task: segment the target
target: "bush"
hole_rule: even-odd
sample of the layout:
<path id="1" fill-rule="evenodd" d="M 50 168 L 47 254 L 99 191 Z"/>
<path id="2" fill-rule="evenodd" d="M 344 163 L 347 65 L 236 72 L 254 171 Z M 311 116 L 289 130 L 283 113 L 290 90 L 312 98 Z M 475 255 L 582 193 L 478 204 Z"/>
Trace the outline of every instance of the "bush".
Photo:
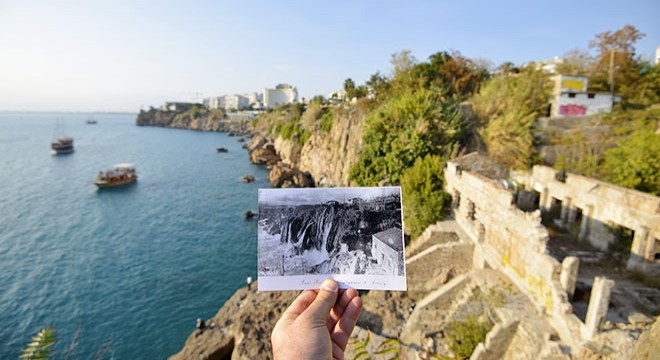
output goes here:
<path id="1" fill-rule="evenodd" d="M 616 147 L 605 151 L 602 167 L 602 171 L 605 175 L 605 180 L 622 186 L 660 196 L 660 134 L 655 133 L 655 124 L 650 124 L 636 131 L 630 136 L 618 142 Z"/>
<path id="2" fill-rule="evenodd" d="M 350 179 L 362 186 L 374 186 L 380 183 L 398 184 L 404 170 L 413 165 L 416 160 L 429 154 L 443 154 L 448 152 L 448 148 L 457 143 L 462 136 L 463 124 L 455 102 L 443 101 L 442 94 L 424 89 L 391 98 L 367 114 L 364 121 L 363 146 L 357 162 L 350 170 Z"/>
<path id="3" fill-rule="evenodd" d="M 478 344 L 485 341 L 487 333 L 491 330 L 491 325 L 480 322 L 474 317 L 470 317 L 465 320 L 452 323 L 447 333 L 447 337 L 451 344 L 450 347 L 455 356 L 459 359 L 468 359 Z"/>
<path id="4" fill-rule="evenodd" d="M 473 97 L 471 101 L 478 120 L 479 126 L 490 155 L 497 161 L 515 168 L 527 168 L 530 164 L 534 155 L 532 128 L 534 120 L 543 113 L 547 106 L 551 85 L 546 74 L 542 71 L 530 66 L 521 70 L 519 74 L 504 74 L 490 79 L 482 88 L 479 94 Z"/>
<path id="5" fill-rule="evenodd" d="M 443 185 L 444 181 L 443 172 L 445 161 L 437 155 L 427 155 L 423 158 L 417 159 L 412 167 L 404 171 L 401 182 L 403 195 L 403 209 L 405 218 L 406 230 L 413 240 L 419 236 L 428 226 L 441 220 L 445 217 L 449 210 L 451 202 L 451 195 L 443 190 Z"/>
<path id="6" fill-rule="evenodd" d="M 323 132 L 328 133 L 332 128 L 333 123 L 336 115 L 336 110 L 334 109 L 327 109 L 322 116 L 320 122 L 320 128 Z"/>

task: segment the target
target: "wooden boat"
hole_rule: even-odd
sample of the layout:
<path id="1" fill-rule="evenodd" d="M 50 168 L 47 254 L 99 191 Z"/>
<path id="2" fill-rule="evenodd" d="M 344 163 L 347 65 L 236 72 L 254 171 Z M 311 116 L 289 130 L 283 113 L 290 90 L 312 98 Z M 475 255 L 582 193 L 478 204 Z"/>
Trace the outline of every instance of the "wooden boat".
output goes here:
<path id="1" fill-rule="evenodd" d="M 55 155 L 66 154 L 72 153 L 74 150 L 73 142 L 73 138 L 69 136 L 64 135 L 64 124 L 58 119 L 56 123 L 56 127 L 54 133 L 53 139 L 55 139 L 51 143 L 51 153 Z"/>
<path id="2" fill-rule="evenodd" d="M 228 152 L 228 149 L 223 147 L 218 147 L 217 150 L 217 152 L 221 153 L 225 153 Z"/>
<path id="3" fill-rule="evenodd" d="M 104 172 L 100 170 L 94 183 L 99 188 L 107 188 L 120 186 L 129 184 L 137 180 L 138 177 L 135 168 L 132 164 L 128 164 L 124 163 L 115 165 Z"/>

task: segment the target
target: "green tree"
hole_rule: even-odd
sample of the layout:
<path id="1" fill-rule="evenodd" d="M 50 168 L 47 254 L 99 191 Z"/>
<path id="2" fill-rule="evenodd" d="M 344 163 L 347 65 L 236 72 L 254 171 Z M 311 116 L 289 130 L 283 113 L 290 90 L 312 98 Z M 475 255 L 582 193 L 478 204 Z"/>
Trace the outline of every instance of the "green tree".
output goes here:
<path id="1" fill-rule="evenodd" d="M 391 86 L 389 80 L 384 76 L 379 73 L 381 72 L 377 72 L 371 75 L 369 80 L 366 82 L 366 86 L 370 89 L 377 98 L 384 96 L 389 90 Z"/>
<path id="2" fill-rule="evenodd" d="M 601 171 L 605 172 L 605 180 L 629 188 L 649 193 L 660 196 L 660 135 L 654 131 L 657 124 L 651 123 L 636 131 L 628 137 L 618 142 L 616 147 L 605 151 L 604 160 Z"/>
<path id="3" fill-rule="evenodd" d="M 420 90 L 390 98 L 367 115 L 364 120 L 363 141 L 362 151 L 355 166 L 351 167 L 350 176 L 358 185 L 373 186 L 381 183 L 398 184 L 403 171 L 414 164 L 415 160 L 428 154 L 444 154 L 462 138 L 463 124 L 455 102 L 443 100 L 442 93 L 421 89 Z"/>
<path id="4" fill-rule="evenodd" d="M 447 95 L 455 98 L 460 101 L 474 94 L 478 91 L 482 81 L 488 77 L 488 71 L 480 67 L 473 61 L 463 56 L 458 51 L 450 52 L 440 51 L 430 56 L 429 61 L 418 64 L 411 69 L 413 82 L 427 89 L 444 89 Z"/>
<path id="5" fill-rule="evenodd" d="M 588 51 L 578 49 L 574 49 L 567 52 L 562 58 L 564 62 L 558 65 L 556 71 L 560 74 L 571 75 L 588 76 L 593 65 L 593 60 Z"/>
<path id="6" fill-rule="evenodd" d="M 444 180 L 443 171 L 446 161 L 439 156 L 427 154 L 424 158 L 418 158 L 412 167 L 405 170 L 402 177 L 401 182 L 403 197 L 403 210 L 406 221 L 406 232 L 410 235 L 412 239 L 416 239 L 428 226 L 442 220 L 447 214 L 449 210 L 451 202 L 451 195 L 444 191 Z"/>
<path id="7" fill-rule="evenodd" d="M 344 90 L 346 93 L 349 100 L 355 97 L 355 93 L 356 87 L 354 82 L 351 78 L 347 78 L 344 82 Z"/>
<path id="8" fill-rule="evenodd" d="M 36 335 L 31 337 L 31 342 L 27 343 L 25 348 L 21 350 L 21 355 L 19 355 L 19 359 L 34 360 L 49 359 L 53 352 L 53 350 L 49 348 L 57 342 L 57 335 L 52 327 L 48 327 L 40 330 Z"/>
<path id="9" fill-rule="evenodd" d="M 623 28 L 613 32 L 609 31 L 597 34 L 594 39 L 590 43 L 590 48 L 595 49 L 597 54 L 591 71 L 590 88 L 597 91 L 609 91 L 611 83 L 610 76 L 613 75 L 614 87 L 614 92 L 621 93 L 624 101 L 634 96 L 634 87 L 630 86 L 638 81 L 640 76 L 640 61 L 635 55 L 635 43 L 646 35 L 642 33 L 632 25 L 625 25 Z"/>

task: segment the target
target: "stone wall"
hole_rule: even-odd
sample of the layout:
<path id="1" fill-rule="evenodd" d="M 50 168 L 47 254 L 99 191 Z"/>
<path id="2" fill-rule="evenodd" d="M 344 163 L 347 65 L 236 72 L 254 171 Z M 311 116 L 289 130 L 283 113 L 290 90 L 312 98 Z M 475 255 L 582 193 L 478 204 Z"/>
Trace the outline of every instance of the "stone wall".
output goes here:
<path id="1" fill-rule="evenodd" d="M 543 211 L 550 212 L 553 204 L 561 201 L 561 214 L 558 222 L 565 227 L 572 226 L 579 230 L 579 237 L 590 242 L 595 247 L 604 251 L 615 238 L 610 228 L 614 225 L 619 225 L 634 231 L 634 235 L 628 267 L 649 270 L 658 269 L 658 263 L 655 258 L 660 251 L 660 202 L 660 198 L 652 195 L 610 184 L 575 174 L 560 174 L 554 169 L 543 166 L 534 166 L 531 174 L 527 179 L 523 179 L 531 188 L 540 193 L 540 206 Z"/>
<path id="2" fill-rule="evenodd" d="M 501 182 L 466 170 L 459 160 L 448 163 L 445 173 L 446 188 L 454 198 L 454 215 L 455 219 L 475 245 L 475 252 L 482 260 L 477 266 L 488 267 L 501 271 L 508 277 L 528 296 L 541 312 L 545 314 L 564 342 L 577 349 L 581 342 L 581 331 L 584 325 L 573 313 L 566 291 L 562 289 L 560 281 L 561 264 L 546 253 L 546 245 L 550 235 L 541 223 L 540 211 L 527 213 L 515 207 L 514 193 L 503 186 Z"/>

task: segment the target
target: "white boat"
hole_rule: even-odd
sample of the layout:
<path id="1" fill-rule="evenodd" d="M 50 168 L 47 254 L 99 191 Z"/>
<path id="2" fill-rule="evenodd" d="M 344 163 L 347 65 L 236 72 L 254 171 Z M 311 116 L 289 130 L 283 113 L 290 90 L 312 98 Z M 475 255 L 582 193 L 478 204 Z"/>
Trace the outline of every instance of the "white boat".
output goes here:
<path id="1" fill-rule="evenodd" d="M 99 188 L 106 188 L 120 186 L 132 183 L 137 180 L 138 176 L 135 168 L 132 164 L 124 163 L 115 165 L 104 172 L 100 170 L 94 183 Z"/>

